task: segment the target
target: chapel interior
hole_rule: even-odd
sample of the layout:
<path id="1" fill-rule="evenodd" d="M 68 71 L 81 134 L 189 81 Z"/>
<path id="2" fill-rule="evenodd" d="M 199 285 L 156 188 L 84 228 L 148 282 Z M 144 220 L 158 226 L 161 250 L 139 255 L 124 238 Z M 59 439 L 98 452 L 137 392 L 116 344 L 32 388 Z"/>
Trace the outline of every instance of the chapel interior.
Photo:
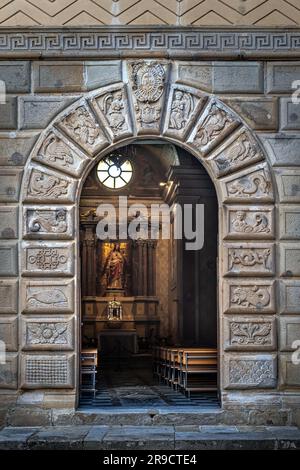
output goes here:
<path id="1" fill-rule="evenodd" d="M 80 405 L 85 406 L 142 406 L 213 403 L 217 402 L 217 264 L 218 205 L 215 189 L 207 172 L 195 157 L 183 149 L 163 141 L 145 140 L 120 148 L 105 156 L 97 163 L 87 177 L 82 190 L 80 205 L 81 315 L 81 390 Z M 162 237 L 162 219 L 156 219 L 156 232 L 151 230 L 150 223 L 144 223 L 143 214 L 137 207 L 143 203 L 149 210 L 152 204 L 191 204 L 194 224 L 196 204 L 204 204 L 204 244 L 201 250 L 187 250 L 185 241 L 174 237 L 174 219 L 171 218 L 170 239 Z M 104 214 L 100 215 L 97 209 L 100 204 L 108 204 L 116 208 L 117 231 L 102 241 L 97 235 L 97 227 Z M 124 224 L 119 211 L 119 196 L 127 196 L 128 206 L 136 205 L 128 216 L 126 228 L 137 220 L 142 221 L 139 227 L 141 236 L 137 235 L 135 239 L 123 237 Z"/>

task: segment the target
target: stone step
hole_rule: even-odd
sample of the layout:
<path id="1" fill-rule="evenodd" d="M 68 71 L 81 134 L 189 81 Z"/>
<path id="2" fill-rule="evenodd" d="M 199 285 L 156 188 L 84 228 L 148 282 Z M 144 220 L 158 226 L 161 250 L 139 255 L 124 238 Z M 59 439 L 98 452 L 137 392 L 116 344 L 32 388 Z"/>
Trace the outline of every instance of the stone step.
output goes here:
<path id="1" fill-rule="evenodd" d="M 221 425 L 217 426 L 208 425 L 202 426 L 193 425 L 187 426 L 111 426 L 104 425 L 95 426 L 84 426 L 22 427 L 5 427 L 0 432 L 0 450 L 7 450 L 11 449 L 48 450 L 58 449 L 115 450 L 179 450 L 226 449 L 230 450 L 247 449 L 251 450 L 266 449 L 270 450 L 287 449 L 300 449 L 300 429 L 292 426 L 225 426 Z"/>

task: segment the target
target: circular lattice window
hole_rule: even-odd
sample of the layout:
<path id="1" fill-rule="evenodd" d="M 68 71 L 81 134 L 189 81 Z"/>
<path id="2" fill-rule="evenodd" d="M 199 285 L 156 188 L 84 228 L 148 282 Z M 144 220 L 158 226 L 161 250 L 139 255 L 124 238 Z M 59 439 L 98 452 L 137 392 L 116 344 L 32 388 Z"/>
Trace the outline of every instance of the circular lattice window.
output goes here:
<path id="1" fill-rule="evenodd" d="M 119 189 L 127 185 L 131 180 L 133 171 L 131 162 L 127 157 L 119 154 L 111 154 L 100 161 L 97 168 L 97 175 L 100 182 L 105 186 L 111 189 Z"/>

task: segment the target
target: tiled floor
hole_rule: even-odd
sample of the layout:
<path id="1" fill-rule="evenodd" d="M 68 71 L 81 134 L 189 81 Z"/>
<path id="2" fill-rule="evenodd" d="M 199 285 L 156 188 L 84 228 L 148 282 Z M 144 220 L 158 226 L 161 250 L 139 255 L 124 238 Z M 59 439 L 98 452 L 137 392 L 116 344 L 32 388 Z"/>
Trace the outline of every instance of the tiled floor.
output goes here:
<path id="1" fill-rule="evenodd" d="M 97 407 L 101 408 L 105 407 L 144 408 L 149 408 L 149 406 L 163 407 L 178 406 L 182 407 L 193 406 L 218 407 L 218 401 L 216 393 L 194 393 L 189 400 L 183 393 L 174 390 L 164 383 L 158 383 L 158 380 L 153 378 L 151 369 L 139 368 L 141 369 L 129 369 L 98 371 L 97 393 L 94 399 L 90 393 L 82 394 L 79 408 L 83 409 L 87 407 Z"/>

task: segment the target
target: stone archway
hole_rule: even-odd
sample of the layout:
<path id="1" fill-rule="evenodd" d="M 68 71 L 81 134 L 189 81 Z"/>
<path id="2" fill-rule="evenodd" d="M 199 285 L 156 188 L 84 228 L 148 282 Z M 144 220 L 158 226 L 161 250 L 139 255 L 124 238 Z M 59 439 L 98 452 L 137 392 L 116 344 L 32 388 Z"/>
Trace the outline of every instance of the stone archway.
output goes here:
<path id="1" fill-rule="evenodd" d="M 275 336 L 275 299 L 274 291 L 275 257 L 274 189 L 269 167 L 262 150 L 253 134 L 237 115 L 215 97 L 182 83 L 174 83 L 169 79 L 172 63 L 153 61 L 128 61 L 124 66 L 123 82 L 113 84 L 87 94 L 56 117 L 36 143 L 26 167 L 22 191 L 22 278 L 21 282 L 23 349 L 21 357 L 21 389 L 56 391 L 64 397 L 65 406 L 74 407 L 78 385 L 77 376 L 79 313 L 80 305 L 78 253 L 78 207 L 81 188 L 85 177 L 97 160 L 114 148 L 142 138 L 156 138 L 165 139 L 185 148 L 197 157 L 207 170 L 215 185 L 220 208 L 219 225 L 220 234 L 219 259 L 219 321 L 220 387 L 225 401 L 227 393 L 242 390 L 276 388 Z"/>

